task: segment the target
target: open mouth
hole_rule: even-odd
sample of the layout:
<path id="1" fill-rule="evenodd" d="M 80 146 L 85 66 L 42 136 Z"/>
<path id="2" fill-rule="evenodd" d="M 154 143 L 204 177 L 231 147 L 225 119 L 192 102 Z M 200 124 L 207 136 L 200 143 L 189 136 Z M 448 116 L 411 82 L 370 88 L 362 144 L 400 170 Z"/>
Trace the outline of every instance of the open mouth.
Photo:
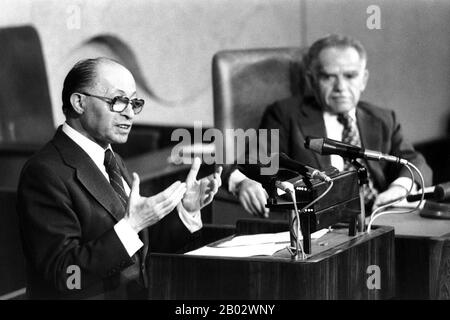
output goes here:
<path id="1" fill-rule="evenodd" d="M 123 124 L 121 124 L 117 126 L 120 128 L 123 129 L 130 129 L 131 125 Z"/>

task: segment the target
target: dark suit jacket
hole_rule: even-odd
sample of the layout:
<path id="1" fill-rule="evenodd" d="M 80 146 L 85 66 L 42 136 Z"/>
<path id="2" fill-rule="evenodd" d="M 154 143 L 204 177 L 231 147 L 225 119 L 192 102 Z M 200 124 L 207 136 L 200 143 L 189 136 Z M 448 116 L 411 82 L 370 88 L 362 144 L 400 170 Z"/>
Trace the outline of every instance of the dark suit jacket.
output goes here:
<path id="1" fill-rule="evenodd" d="M 279 129 L 279 152 L 284 152 L 290 157 L 307 165 L 323 170 L 331 165 L 330 156 L 322 156 L 303 147 L 306 136 L 321 137 L 326 137 L 326 131 L 321 109 L 316 103 L 314 98 L 303 98 L 296 96 L 277 102 L 266 109 L 261 122 L 260 129 Z M 374 150 L 404 158 L 419 168 L 424 176 L 426 186 L 430 185 L 432 180 L 432 172 L 422 155 L 415 151 L 413 147 L 403 136 L 400 125 L 393 111 L 381 108 L 365 102 L 359 102 L 356 111 L 356 115 L 363 148 Z M 392 163 L 371 161 L 366 161 L 365 163 L 374 181 L 374 185 L 381 191 L 385 190 L 392 181 L 401 176 L 409 177 L 409 171 L 403 167 Z M 253 172 L 244 166 L 242 170 L 252 176 Z M 266 149 L 270 150 L 270 143 Z M 415 181 L 419 182 L 418 177 Z"/>
<path id="2" fill-rule="evenodd" d="M 135 259 L 130 258 L 113 227 L 124 215 L 124 210 L 112 187 L 88 155 L 59 128 L 52 140 L 26 163 L 22 171 L 18 189 L 18 211 L 20 220 L 24 250 L 27 261 L 28 284 L 27 289 L 30 298 L 138 298 L 133 293 L 146 292 L 139 284 L 139 265 Z M 181 248 L 186 241 L 193 237 L 181 221 L 176 210 L 143 233 L 146 245 L 138 253 L 143 259 L 149 243 L 151 251 L 172 252 Z M 70 265 L 78 266 L 81 271 L 81 289 L 68 289 L 67 280 L 74 272 L 67 272 Z M 124 178 L 130 186 L 131 179 L 121 159 L 116 155 Z"/>

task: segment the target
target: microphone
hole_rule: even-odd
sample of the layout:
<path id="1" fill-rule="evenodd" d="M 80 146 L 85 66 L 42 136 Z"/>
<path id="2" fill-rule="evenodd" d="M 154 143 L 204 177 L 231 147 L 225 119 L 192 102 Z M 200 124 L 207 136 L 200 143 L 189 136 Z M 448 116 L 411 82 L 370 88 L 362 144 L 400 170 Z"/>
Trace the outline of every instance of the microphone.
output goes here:
<path id="1" fill-rule="evenodd" d="M 279 153 L 279 162 L 280 166 L 290 170 L 295 171 L 304 176 L 310 179 L 316 179 L 330 183 L 332 179 L 327 175 L 317 169 L 313 168 L 294 160 L 289 157 L 284 153 Z"/>
<path id="2" fill-rule="evenodd" d="M 442 202 L 450 200 L 450 182 L 446 182 L 446 183 L 439 184 L 435 186 L 434 191 L 424 193 L 424 199 L 427 200 L 434 200 L 440 202 Z M 415 194 L 413 195 L 408 195 L 406 199 L 409 202 L 419 201 L 421 198 L 421 194 Z"/>
<path id="3" fill-rule="evenodd" d="M 327 155 L 334 154 L 339 155 L 346 158 L 364 158 L 369 160 L 384 161 L 399 163 L 405 165 L 409 162 L 404 159 L 394 156 L 386 154 L 376 151 L 366 149 L 353 145 L 334 140 L 327 138 L 314 138 L 307 136 L 305 142 L 305 147 L 313 151 L 322 155 Z"/>

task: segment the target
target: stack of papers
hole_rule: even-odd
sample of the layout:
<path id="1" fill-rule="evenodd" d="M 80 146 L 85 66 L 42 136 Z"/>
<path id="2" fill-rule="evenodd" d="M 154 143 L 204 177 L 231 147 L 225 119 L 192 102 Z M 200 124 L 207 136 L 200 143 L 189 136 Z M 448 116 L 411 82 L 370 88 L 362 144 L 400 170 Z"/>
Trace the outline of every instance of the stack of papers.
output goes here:
<path id="1" fill-rule="evenodd" d="M 278 251 L 283 249 L 290 245 L 290 235 L 288 230 L 286 232 L 237 236 L 229 240 L 210 245 L 205 246 L 196 250 L 185 253 L 188 255 L 217 256 L 240 257 L 246 257 L 262 255 L 271 256 Z M 311 239 L 317 239 L 321 237 L 329 231 L 329 229 L 323 229 L 311 234 Z"/>

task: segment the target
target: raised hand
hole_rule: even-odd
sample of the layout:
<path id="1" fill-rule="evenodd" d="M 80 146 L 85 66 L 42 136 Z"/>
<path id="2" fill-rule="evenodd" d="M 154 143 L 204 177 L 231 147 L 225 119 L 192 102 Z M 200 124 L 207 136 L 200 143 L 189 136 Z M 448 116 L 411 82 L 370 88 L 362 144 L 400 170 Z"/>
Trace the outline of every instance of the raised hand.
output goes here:
<path id="1" fill-rule="evenodd" d="M 218 167 L 217 171 L 215 173 L 201 179 L 197 181 L 197 175 L 200 168 L 201 162 L 200 158 L 195 158 L 192 165 L 189 173 L 186 180 L 186 186 L 187 190 L 182 200 L 183 207 L 189 212 L 194 212 L 199 210 L 210 203 L 213 199 L 218 190 L 221 185 L 221 179 L 222 167 Z"/>
<path id="2" fill-rule="evenodd" d="M 140 181 L 139 176 L 135 173 L 133 173 L 133 180 L 126 213 L 124 217 L 133 229 L 137 232 L 156 223 L 172 211 L 182 199 L 186 191 L 186 183 L 182 183 L 177 181 L 161 192 L 151 197 L 144 197 L 140 196 L 139 185 Z"/>

